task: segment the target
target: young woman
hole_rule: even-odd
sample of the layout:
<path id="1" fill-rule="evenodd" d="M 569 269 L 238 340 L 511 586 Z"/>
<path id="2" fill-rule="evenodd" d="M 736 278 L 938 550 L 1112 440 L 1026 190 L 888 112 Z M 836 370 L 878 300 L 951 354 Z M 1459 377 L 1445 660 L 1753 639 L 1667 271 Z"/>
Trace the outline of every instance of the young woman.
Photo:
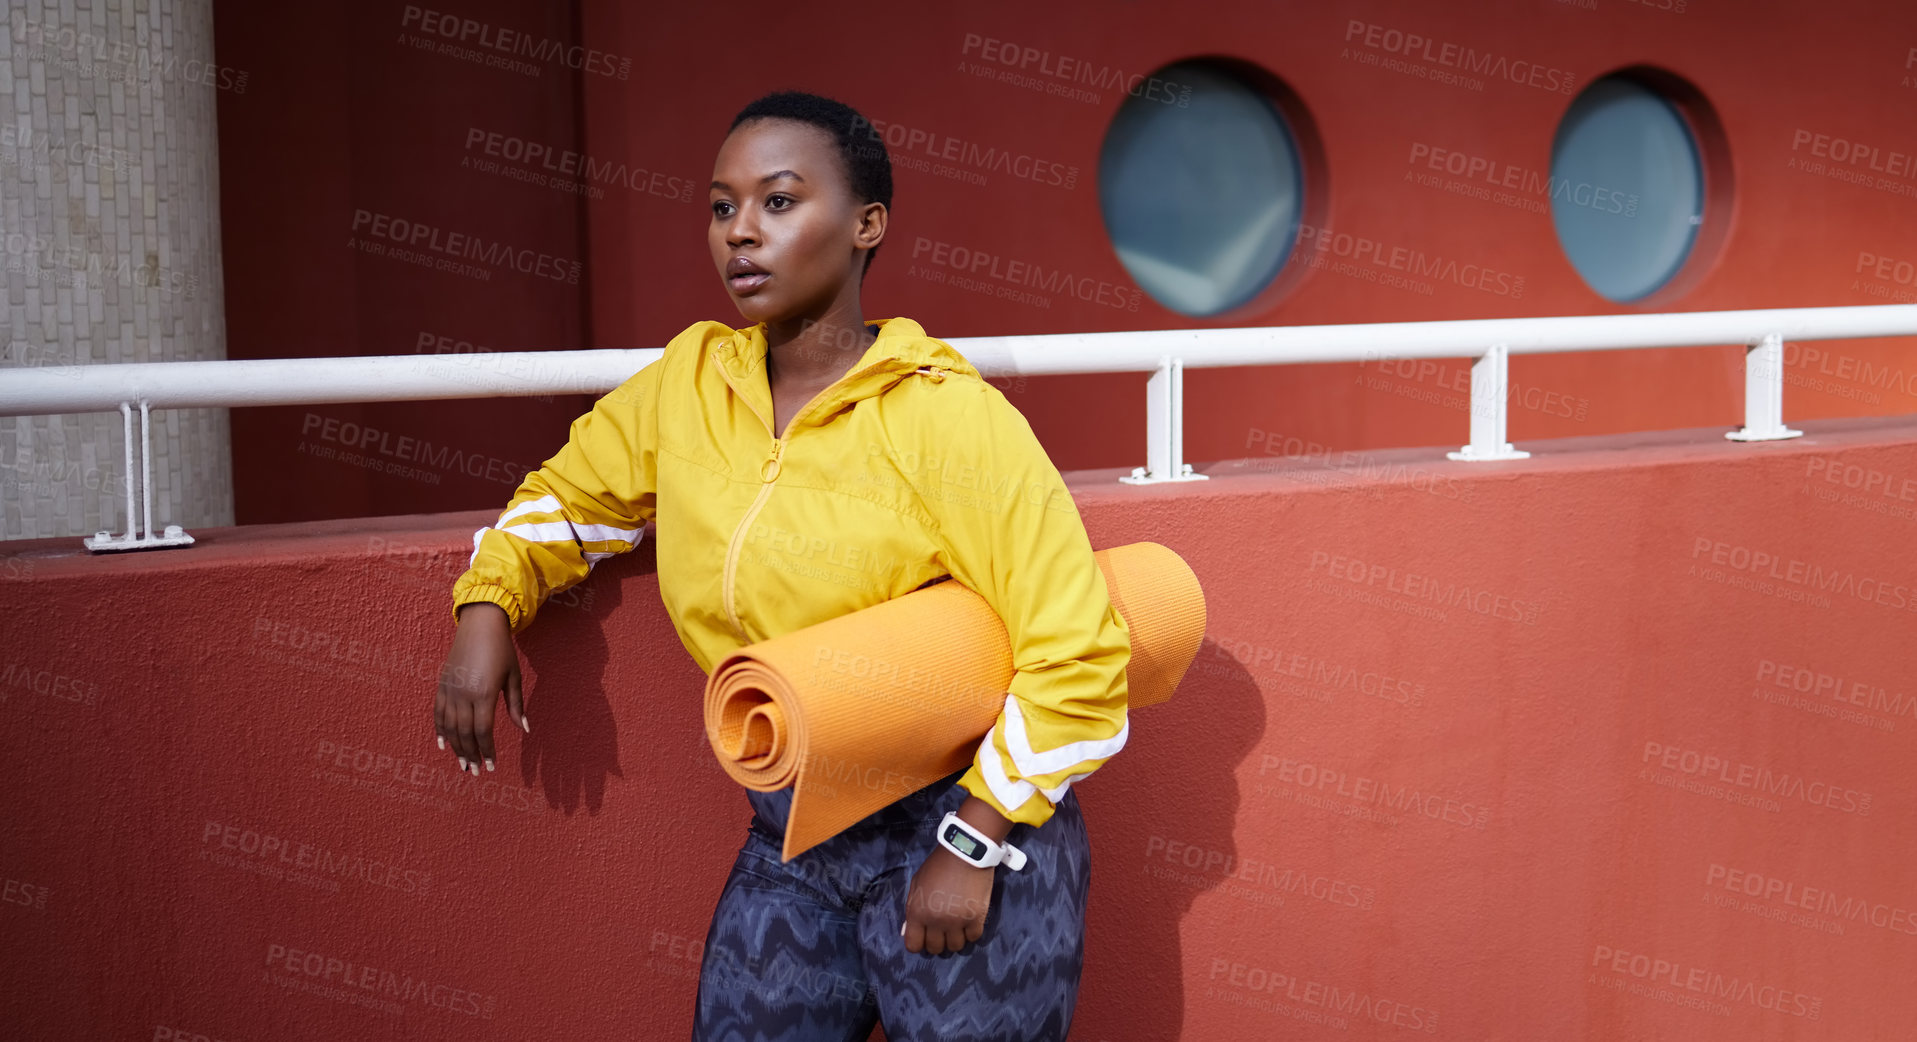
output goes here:
<path id="1" fill-rule="evenodd" d="M 456 633 L 434 704 L 435 733 L 467 771 L 493 770 L 492 718 L 502 688 L 510 720 L 528 731 L 513 633 L 524 630 L 547 595 L 582 580 L 599 559 L 630 550 L 654 520 L 661 597 L 685 646 L 707 673 L 729 651 L 889 599 L 949 576 L 982 595 L 1005 622 L 1016 668 L 999 717 L 966 770 L 911 791 L 884 763 L 823 765 L 835 785 L 896 786 L 895 802 L 787 863 L 780 852 L 792 791 L 746 792 L 754 816 L 712 916 L 698 990 L 694 1040 L 863 1040 L 880 1019 L 891 1042 L 1065 1039 L 1079 986 L 1089 868 L 1087 834 L 1071 787 L 1125 745 L 1129 633 L 1110 599 L 1074 502 L 1021 414 L 958 353 L 905 318 L 864 322 L 860 284 L 888 229 L 892 174 L 882 139 L 852 108 L 814 95 L 786 92 L 759 99 L 738 114 L 715 160 L 708 241 L 717 272 L 748 327 L 699 322 L 671 341 L 663 355 L 573 423 L 568 444 L 523 483 L 495 524 L 477 532 L 470 569 L 454 586 Z"/>

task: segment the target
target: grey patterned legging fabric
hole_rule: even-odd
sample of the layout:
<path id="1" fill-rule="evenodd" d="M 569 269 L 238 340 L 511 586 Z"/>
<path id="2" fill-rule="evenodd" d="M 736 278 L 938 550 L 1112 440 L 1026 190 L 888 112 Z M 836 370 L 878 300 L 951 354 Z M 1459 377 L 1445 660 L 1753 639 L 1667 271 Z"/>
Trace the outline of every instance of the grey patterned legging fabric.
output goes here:
<path id="1" fill-rule="evenodd" d="M 934 956 L 906 952 L 900 930 L 911 878 L 933 847 L 936 821 L 965 802 L 966 792 L 955 784 L 962 771 L 894 803 L 784 865 L 779 857 L 792 790 L 747 794 L 755 814 L 714 913 L 703 952 L 693 1042 L 863 1042 L 880 1020 L 890 1042 L 1064 1042 L 1072 1019 L 1080 979 L 1089 866 L 1087 835 L 1075 794 L 1068 792 L 1044 826 L 1015 825 L 1006 839 L 1026 852 L 1030 862 L 1018 872 L 997 866 L 984 934 L 958 954 Z"/>

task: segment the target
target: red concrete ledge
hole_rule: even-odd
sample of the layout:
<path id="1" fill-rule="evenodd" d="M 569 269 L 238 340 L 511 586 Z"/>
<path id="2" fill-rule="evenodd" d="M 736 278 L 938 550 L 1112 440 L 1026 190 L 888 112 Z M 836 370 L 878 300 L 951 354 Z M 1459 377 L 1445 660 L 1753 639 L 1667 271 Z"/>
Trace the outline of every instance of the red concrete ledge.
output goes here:
<path id="1" fill-rule="evenodd" d="M 1917 703 L 1908 638 L 1917 619 L 1917 418 L 1806 422 L 1798 440 L 1735 444 L 1718 428 L 1526 443 L 1531 459 L 1460 464 L 1433 447 L 1348 455 L 1278 441 L 1274 454 L 1202 465 L 1210 481 L 1127 486 L 1116 469 L 1066 475 L 1096 547 L 1155 539 L 1185 556 L 1207 591 L 1208 637 L 1182 687 L 1078 793 L 1094 843 L 1087 960 L 1074 1038 L 1253 1040 L 1335 1025 L 1343 1038 L 1857 1038 L 1899 1038 L 1917 1010 L 1901 971 L 1917 938 L 1907 841 L 1917 828 Z M 490 510 L 202 530 L 195 548 L 93 556 L 71 538 L 0 546 L 0 704 L 12 741 L 0 768 L 11 806 L 0 857 L 1 972 L 24 997 L 12 1012 L 22 1037 L 117 1036 L 182 1022 L 211 1037 L 545 1038 L 686 1037 L 704 930 L 749 815 L 705 744 L 698 700 L 703 681 L 658 603 L 651 540 L 553 600 L 519 642 L 533 734 L 500 733 L 497 772 L 462 776 L 431 740 L 431 692 L 452 631 L 448 595 Z"/>
<path id="2" fill-rule="evenodd" d="M 1447 498 L 1458 498 L 1460 485 L 1502 481 L 1515 474 L 1560 473 L 1703 462 L 1736 464 L 1875 446 L 1892 447 L 1917 442 L 1917 413 L 1905 416 L 1795 422 L 1805 436 L 1773 442 L 1741 443 L 1722 437 L 1727 428 L 1702 428 L 1542 440 L 1513 444 L 1534 454 L 1527 459 L 1479 462 L 1451 461 L 1443 455 L 1458 446 L 1338 451 L 1317 442 L 1260 430 L 1247 435 L 1247 457 L 1192 465 L 1209 481 L 1132 485 L 1118 481 L 1130 468 L 1069 471 L 1063 476 L 1086 517 L 1106 505 L 1269 491 L 1382 490 L 1406 486 Z M 183 549 L 91 554 L 76 537 L 0 541 L 0 561 L 32 562 L 32 577 L 168 571 L 274 559 L 362 554 L 400 546 L 436 545 L 443 538 L 469 548 L 471 532 L 495 519 L 498 509 L 194 529 L 195 545 Z"/>

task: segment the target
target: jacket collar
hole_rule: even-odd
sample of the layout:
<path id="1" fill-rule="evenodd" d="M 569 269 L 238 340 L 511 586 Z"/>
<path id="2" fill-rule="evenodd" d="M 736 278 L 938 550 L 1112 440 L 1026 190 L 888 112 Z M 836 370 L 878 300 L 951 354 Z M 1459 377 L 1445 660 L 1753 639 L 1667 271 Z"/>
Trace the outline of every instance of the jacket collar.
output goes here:
<path id="1" fill-rule="evenodd" d="M 878 327 L 878 336 L 857 361 L 798 418 L 802 421 L 829 416 L 858 401 L 878 395 L 923 367 L 979 377 L 979 372 L 957 350 L 940 340 L 927 336 L 920 325 L 911 319 L 899 317 L 867 323 Z M 711 357 L 726 371 L 730 385 L 766 416 L 771 416 L 771 396 L 765 366 L 768 347 L 762 323 L 734 332 L 713 348 Z"/>

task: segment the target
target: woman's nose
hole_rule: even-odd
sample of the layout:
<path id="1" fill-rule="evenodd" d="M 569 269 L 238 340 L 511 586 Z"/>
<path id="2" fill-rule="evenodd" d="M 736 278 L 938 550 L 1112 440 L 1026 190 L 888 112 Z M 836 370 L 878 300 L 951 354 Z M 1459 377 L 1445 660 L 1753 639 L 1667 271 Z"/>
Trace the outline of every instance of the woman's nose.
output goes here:
<path id="1" fill-rule="evenodd" d="M 745 207 L 739 210 L 728 223 L 726 234 L 728 244 L 734 248 L 761 244 L 758 218 L 755 208 Z"/>

